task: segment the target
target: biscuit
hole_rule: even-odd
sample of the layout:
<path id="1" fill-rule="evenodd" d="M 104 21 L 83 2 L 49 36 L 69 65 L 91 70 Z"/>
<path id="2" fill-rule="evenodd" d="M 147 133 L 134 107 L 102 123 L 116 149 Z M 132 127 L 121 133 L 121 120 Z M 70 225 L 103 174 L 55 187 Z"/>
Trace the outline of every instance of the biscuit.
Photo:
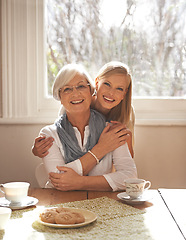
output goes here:
<path id="1" fill-rule="evenodd" d="M 56 223 L 55 220 L 56 215 L 58 215 L 58 213 L 56 211 L 52 210 L 48 210 L 44 211 L 44 212 L 40 214 L 40 217 L 43 222 L 55 224 Z"/>
<path id="2" fill-rule="evenodd" d="M 74 212 L 62 212 L 58 214 L 57 214 L 55 218 L 56 223 L 59 224 L 67 224 L 65 225 L 71 224 L 75 224 L 84 222 L 85 220 L 84 216 L 82 214 Z"/>
<path id="3" fill-rule="evenodd" d="M 68 224 L 66 225 L 71 224 L 75 224 L 76 222 L 76 220 L 74 216 L 71 212 L 62 212 L 58 214 L 55 216 L 55 222 L 58 224 Z"/>
<path id="4" fill-rule="evenodd" d="M 71 212 L 71 210 L 63 207 L 60 207 L 56 208 L 56 210 L 57 213 L 66 212 Z"/>
<path id="5" fill-rule="evenodd" d="M 72 212 L 72 213 L 76 220 L 76 224 L 85 222 L 85 217 L 80 213 L 76 212 Z"/>
<path id="6" fill-rule="evenodd" d="M 47 223 L 58 224 L 63 224 L 65 225 L 82 223 L 85 222 L 85 218 L 82 214 L 75 211 L 75 210 L 62 207 L 59 207 L 55 208 L 45 209 L 40 215 L 41 222 L 42 221 Z"/>

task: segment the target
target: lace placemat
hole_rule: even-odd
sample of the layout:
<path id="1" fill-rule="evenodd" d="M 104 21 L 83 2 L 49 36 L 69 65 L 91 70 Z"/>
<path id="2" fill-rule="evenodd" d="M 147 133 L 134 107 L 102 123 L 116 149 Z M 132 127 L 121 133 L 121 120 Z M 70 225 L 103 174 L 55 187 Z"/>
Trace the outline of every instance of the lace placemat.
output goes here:
<path id="1" fill-rule="evenodd" d="M 144 211 L 135 208 L 118 201 L 111 199 L 107 197 L 98 198 L 89 200 L 78 201 L 61 204 L 53 205 L 51 206 L 59 206 L 79 208 L 85 209 L 89 210 L 93 212 L 97 215 L 97 220 L 89 225 L 80 228 L 70 229 L 59 229 L 45 226 L 41 224 L 36 220 L 38 217 L 38 209 L 33 209 L 21 210 L 13 212 L 11 218 L 12 223 L 12 227 L 15 226 L 16 220 L 21 219 L 23 223 L 23 228 L 30 223 L 30 229 L 29 225 L 24 240 L 29 239 L 61 240 L 62 239 L 68 240 L 83 239 L 103 239 L 107 240 L 110 239 L 143 240 L 147 239 L 150 240 L 152 239 L 149 234 L 148 230 L 144 223 Z M 8 239 L 5 233 L 3 238 L 0 234 L 0 239 L 7 239 Z M 18 233 L 17 237 L 20 239 Z M 19 223 L 20 226 L 20 220 Z"/>

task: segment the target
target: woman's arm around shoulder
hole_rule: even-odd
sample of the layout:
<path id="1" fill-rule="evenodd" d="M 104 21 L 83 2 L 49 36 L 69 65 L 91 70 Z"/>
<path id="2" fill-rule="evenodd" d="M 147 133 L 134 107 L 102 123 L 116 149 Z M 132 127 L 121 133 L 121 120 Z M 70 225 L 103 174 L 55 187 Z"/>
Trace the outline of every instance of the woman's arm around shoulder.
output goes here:
<path id="1" fill-rule="evenodd" d="M 90 151 L 94 154 L 88 153 L 87 153 L 82 157 L 80 159 L 82 165 L 83 171 L 83 175 L 87 175 L 96 165 L 98 160 L 102 159 L 106 154 L 113 151 L 119 147 L 125 144 L 128 140 L 129 136 L 128 132 L 126 132 L 126 127 L 121 124 L 116 125 L 118 126 L 113 127 L 113 124 L 108 123 L 108 124 L 103 131 L 100 137 L 98 142 Z"/>

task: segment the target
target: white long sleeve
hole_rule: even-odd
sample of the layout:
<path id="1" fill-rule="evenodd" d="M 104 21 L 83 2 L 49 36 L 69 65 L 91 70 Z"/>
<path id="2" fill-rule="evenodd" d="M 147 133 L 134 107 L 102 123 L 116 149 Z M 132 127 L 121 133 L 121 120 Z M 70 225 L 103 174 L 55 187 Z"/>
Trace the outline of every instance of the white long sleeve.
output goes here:
<path id="1" fill-rule="evenodd" d="M 105 174 L 104 175 L 104 176 L 111 187 L 112 187 L 113 191 L 122 190 L 126 189 L 125 188 L 124 181 L 129 178 L 137 178 L 137 171 L 135 163 L 130 154 L 128 149 L 128 145 L 126 144 L 118 148 L 114 151 L 112 152 L 113 156 L 113 163 L 116 171 L 111 173 Z"/>
<path id="2" fill-rule="evenodd" d="M 130 154 L 127 143 L 112 152 L 108 153 L 100 162 L 100 163 L 91 170 L 88 175 L 91 176 L 96 176 L 100 175 L 104 176 L 106 180 L 109 184 L 113 191 L 121 190 L 125 190 L 124 180 L 128 178 L 137 178 L 137 172 L 135 163 Z M 78 159 L 70 163 L 65 164 L 63 147 L 58 136 L 55 125 L 51 125 L 45 127 L 41 130 L 40 135 L 44 135 L 48 137 L 51 136 L 55 139 L 52 146 L 49 150 L 49 154 L 43 158 L 43 162 L 47 173 L 52 172 L 57 172 L 56 166 L 64 166 L 71 168 L 75 171 L 82 176 L 83 172 L 81 161 Z M 74 129 L 77 139 L 82 151 L 85 151 L 85 147 L 89 133 L 89 129 L 88 125 L 85 130 L 83 145 L 82 144 L 81 137 L 79 132 L 76 127 Z M 112 173 L 112 167 L 113 163 L 116 171 Z"/>
<path id="3" fill-rule="evenodd" d="M 71 168 L 75 171 L 80 175 L 84 174 L 83 173 L 83 171 L 81 163 L 79 159 L 76 160 L 70 163 L 65 164 L 64 157 L 64 153 L 63 148 L 57 133 L 55 125 L 45 126 L 40 132 L 40 135 L 44 135 L 48 137 L 50 137 L 50 136 L 54 138 L 54 141 L 52 146 L 49 150 L 49 154 L 42 159 L 45 167 L 46 172 L 49 174 L 51 172 L 57 172 L 57 166 L 64 166 Z"/>
<path id="4" fill-rule="evenodd" d="M 109 184 L 113 191 L 124 190 L 125 188 L 124 181 L 129 178 L 137 178 L 137 171 L 135 163 L 130 154 L 127 144 L 124 144 L 112 152 L 107 154 L 98 165 L 95 166 L 89 174 L 90 175 L 103 175 Z M 112 168 L 112 162 L 115 168 L 115 172 L 111 172 Z M 103 169 L 107 169 L 106 171 Z"/>

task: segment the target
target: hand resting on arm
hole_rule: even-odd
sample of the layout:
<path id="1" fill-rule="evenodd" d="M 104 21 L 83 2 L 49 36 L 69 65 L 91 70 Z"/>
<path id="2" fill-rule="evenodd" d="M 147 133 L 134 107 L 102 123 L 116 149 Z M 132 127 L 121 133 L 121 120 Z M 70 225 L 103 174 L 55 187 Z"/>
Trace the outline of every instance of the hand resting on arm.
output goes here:
<path id="1" fill-rule="evenodd" d="M 51 182 L 56 189 L 63 191 L 82 190 L 95 190 L 95 187 L 97 191 L 108 191 L 112 190 L 105 178 L 102 176 L 81 176 L 74 171 L 73 169 L 65 167 L 58 167 L 57 168 L 59 171 L 63 171 L 63 173 L 50 173 L 50 178 Z"/>

